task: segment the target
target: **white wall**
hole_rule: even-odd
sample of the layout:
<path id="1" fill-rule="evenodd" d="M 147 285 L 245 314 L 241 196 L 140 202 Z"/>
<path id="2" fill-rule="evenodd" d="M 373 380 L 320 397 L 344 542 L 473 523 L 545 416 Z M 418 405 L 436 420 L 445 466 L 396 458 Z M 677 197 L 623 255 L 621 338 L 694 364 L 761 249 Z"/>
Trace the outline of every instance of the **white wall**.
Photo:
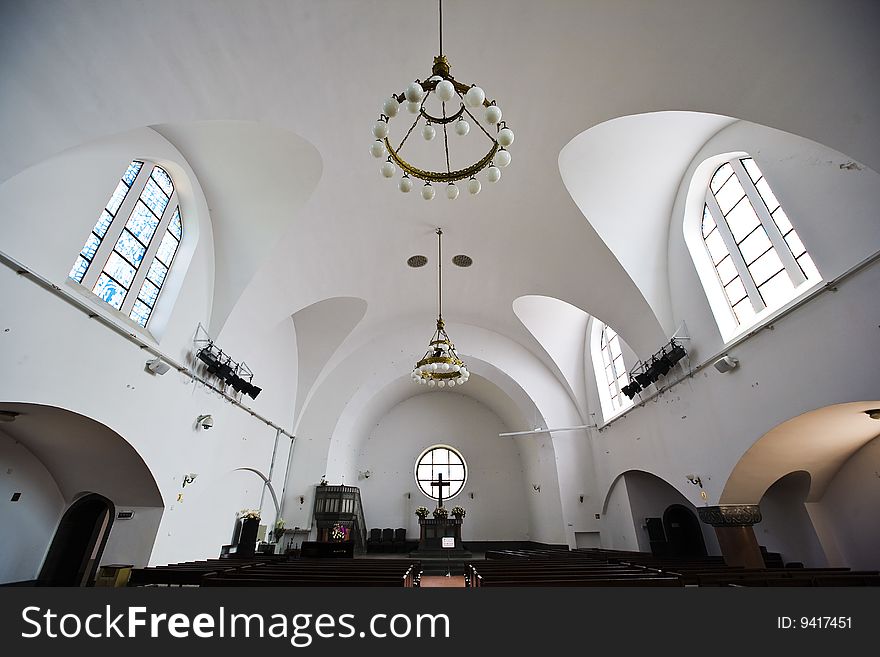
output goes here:
<path id="1" fill-rule="evenodd" d="M 852 456 L 844 465 L 828 487 L 821 501 L 823 516 L 834 533 L 836 544 L 846 565 L 858 569 L 880 569 L 880 523 L 877 518 L 880 507 L 880 438 L 875 438 Z"/>
<path id="2" fill-rule="evenodd" d="M 681 505 L 693 512 L 697 517 L 697 508 L 671 485 L 649 473 L 636 471 L 624 474 L 627 484 L 627 491 L 641 551 L 650 551 L 650 543 L 644 519 L 650 517 L 663 518 L 665 512 L 671 505 Z M 701 523 L 701 528 L 708 555 L 720 555 L 720 550 L 714 530 L 711 526 Z"/>
<path id="3" fill-rule="evenodd" d="M 810 477 L 805 471 L 798 471 L 781 478 L 767 490 L 759 504 L 762 515 L 762 522 L 754 525 L 754 531 L 759 544 L 766 547 L 768 551 L 781 553 L 784 562 L 801 562 L 806 567 L 827 567 L 828 562 L 818 538 L 809 514 L 804 505 L 810 486 Z"/>
<path id="4" fill-rule="evenodd" d="M 622 474 L 613 483 L 608 493 L 602 516 L 601 533 L 601 547 L 609 549 L 636 551 L 640 550 L 636 524 L 628 495 L 626 477 Z"/>
<path id="5" fill-rule="evenodd" d="M 63 497 L 51 475 L 42 463 L 20 443 L 0 430 L 0 527 L 5 528 L 0 534 L 0 583 L 31 580 L 37 577 L 57 524 L 66 505 Z M 18 491 L 22 494 L 18 502 L 11 502 L 12 495 Z"/>
<path id="6" fill-rule="evenodd" d="M 701 475 L 711 503 L 717 503 L 729 473 L 747 448 L 771 428 L 798 414 L 835 403 L 873 398 L 880 382 L 876 360 L 863 355 L 873 353 L 880 316 L 880 306 L 865 303 L 880 283 L 880 268 L 875 263 L 840 284 L 835 292 L 821 295 L 730 351 L 739 358 L 741 367 L 724 376 L 710 367 L 607 426 L 594 437 L 593 444 L 601 490 L 607 491 L 616 475 L 630 469 L 650 470 L 669 482 L 694 504 L 700 504 L 697 490 L 684 479 L 689 472 Z M 675 324 L 686 321 L 691 340 L 687 345 L 693 365 L 725 348 L 683 239 L 682 224 L 691 173 L 698 163 L 715 153 L 742 150 L 753 155 L 767 176 L 826 280 L 838 275 L 880 249 L 880 223 L 875 219 L 880 197 L 877 174 L 867 169 L 840 169 L 849 160 L 818 145 L 787 134 L 740 122 L 722 131 L 699 152 L 682 182 L 671 218 L 669 272 Z M 628 327 L 616 327 L 625 338 Z M 681 371 L 677 367 L 667 378 Z"/>
<path id="7" fill-rule="evenodd" d="M 418 523 L 413 511 L 422 504 L 432 510 L 437 504 L 421 493 L 414 479 L 414 464 L 422 451 L 435 444 L 447 444 L 461 452 L 468 466 L 467 482 L 459 495 L 444 503 L 447 509 L 460 504 L 467 511 L 462 534 L 462 540 L 529 540 L 530 533 L 526 496 L 532 485 L 524 480 L 522 459 L 514 441 L 497 436 L 506 429 L 502 421 L 489 409 L 467 396 L 447 391 L 438 391 L 417 395 L 395 406 L 374 428 L 358 456 L 358 469 L 372 471 L 371 476 L 356 483 L 360 488 L 368 528 L 405 527 L 409 537 L 418 538 Z"/>
<path id="8" fill-rule="evenodd" d="M 143 370 L 148 356 L 135 345 L 96 322 L 71 305 L 4 267 L 0 267 L 3 302 L 0 306 L 0 355 L 7 365 L 0 381 L 0 401 L 27 402 L 67 409 L 102 423 L 131 444 L 146 464 L 161 493 L 164 513 L 145 511 L 113 527 L 103 561 L 134 563 L 144 559 L 159 563 L 217 556 L 239 508 L 259 506 L 262 485 L 256 475 L 230 476 L 235 467 L 252 467 L 268 474 L 276 430 L 173 370 L 160 377 Z M 185 232 L 199 235 L 166 328 L 158 343 L 148 334 L 139 335 L 179 362 L 190 363 L 194 352 L 193 338 L 197 325 L 210 322 L 214 259 L 207 203 L 188 164 L 172 145 L 152 130 L 144 129 L 71 150 L 20 174 L 0 186 L 0 250 L 64 289 L 72 289 L 65 277 L 100 210 L 131 157 L 147 157 L 174 166 L 186 179 L 176 179 L 177 187 L 188 189 Z M 256 373 L 254 382 L 265 389 L 258 399 L 244 401 L 279 424 L 291 426 L 291 401 L 295 396 L 295 347 L 292 321 L 275 326 L 247 325 L 237 332 L 227 331 L 219 343 L 237 359 L 247 361 Z M 211 413 L 216 423 L 209 432 L 194 429 L 197 415 Z M 46 545 L 34 536 L 27 549 L 43 553 Z M 183 474 L 199 473 L 196 482 L 182 489 Z M 51 195 L 44 192 L 49 182 L 58 184 Z M 213 496 L 202 493 L 214 487 L 219 493 Z M 277 478 L 279 489 L 283 482 L 283 468 Z M 50 538 L 55 525 L 42 531 Z M 286 443 L 278 451 L 286 458 Z M 107 312 L 96 302 L 96 312 Z"/>

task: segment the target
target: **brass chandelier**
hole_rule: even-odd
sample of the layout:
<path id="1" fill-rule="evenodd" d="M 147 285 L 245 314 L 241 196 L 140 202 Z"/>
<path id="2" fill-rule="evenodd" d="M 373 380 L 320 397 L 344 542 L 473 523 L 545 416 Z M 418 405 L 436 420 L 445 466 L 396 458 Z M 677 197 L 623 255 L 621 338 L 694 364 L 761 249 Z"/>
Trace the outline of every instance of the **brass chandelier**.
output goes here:
<path id="1" fill-rule="evenodd" d="M 426 201 L 435 197 L 434 183 L 446 183 L 446 197 L 454 201 L 460 193 L 456 182 L 467 179 L 467 188 L 471 195 L 479 194 L 482 186 L 476 175 L 485 169 L 488 182 L 497 182 L 501 177 L 501 168 L 509 165 L 511 157 L 507 149 L 514 141 L 514 132 L 501 120 L 502 112 L 494 100 L 488 100 L 482 88 L 456 81 L 451 75 L 448 61 L 443 53 L 442 32 L 442 0 L 439 0 L 440 55 L 434 58 L 431 75 L 426 81 L 415 80 L 401 93 L 393 94 L 384 101 L 380 115 L 372 130 L 375 139 L 369 151 L 376 158 L 387 157 L 380 170 L 383 177 L 392 179 L 398 167 L 404 172 L 398 186 L 401 192 L 408 193 L 413 189 L 412 177 L 425 181 L 421 194 Z M 439 171 L 421 168 L 405 160 L 401 153 L 404 145 L 422 119 L 424 123 L 421 132 L 423 139 L 429 142 L 434 140 L 438 133 L 436 126 L 441 126 L 446 167 Z M 450 165 L 449 130 L 451 125 L 456 136 L 452 139 L 467 137 L 471 128 L 472 121 L 489 141 L 489 151 L 474 163 L 459 169 L 452 169 Z M 407 112 L 417 116 L 395 148 L 391 145 L 390 123 L 400 112 L 404 103 Z M 488 130 L 475 115 L 482 112 Z M 433 96 L 432 109 L 426 104 Z"/>
<path id="2" fill-rule="evenodd" d="M 465 364 L 458 355 L 453 344 L 445 331 L 445 326 L 442 316 L 442 229 L 438 228 L 436 232 L 438 239 L 438 316 L 436 324 L 436 329 L 429 342 L 428 349 L 412 370 L 411 377 L 414 382 L 430 387 L 449 388 L 466 383 L 471 375 Z"/>

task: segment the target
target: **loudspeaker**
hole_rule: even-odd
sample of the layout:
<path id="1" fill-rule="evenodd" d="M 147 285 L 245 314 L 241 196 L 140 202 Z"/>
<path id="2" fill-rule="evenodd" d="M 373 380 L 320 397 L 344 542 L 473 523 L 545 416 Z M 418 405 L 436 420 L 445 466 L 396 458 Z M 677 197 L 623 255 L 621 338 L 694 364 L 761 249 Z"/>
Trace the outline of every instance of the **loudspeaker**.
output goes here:
<path id="1" fill-rule="evenodd" d="M 720 372 L 724 373 L 736 368 L 738 364 L 738 360 L 728 355 L 724 355 L 724 356 L 715 361 L 713 365 Z"/>

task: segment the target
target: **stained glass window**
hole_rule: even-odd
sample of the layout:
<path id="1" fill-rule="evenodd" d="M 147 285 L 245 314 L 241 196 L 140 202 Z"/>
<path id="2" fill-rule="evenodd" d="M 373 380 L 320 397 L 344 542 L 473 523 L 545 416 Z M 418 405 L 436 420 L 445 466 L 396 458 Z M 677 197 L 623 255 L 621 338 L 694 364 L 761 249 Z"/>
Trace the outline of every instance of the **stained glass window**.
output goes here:
<path id="1" fill-rule="evenodd" d="M 144 327 L 148 322 L 183 236 L 183 226 L 172 179 L 165 169 L 155 165 L 144 167 L 145 161 L 134 160 L 130 163 L 88 237 L 68 276 L 78 283 L 90 286 L 94 294 Z M 129 295 L 132 289 L 140 290 L 137 295 Z M 96 262 L 104 262 L 100 269 Z"/>
<path id="2" fill-rule="evenodd" d="M 763 174 L 752 157 L 732 159 L 717 169 L 710 182 L 703 211 L 702 237 L 728 304 L 738 326 L 747 325 L 759 312 L 779 307 L 796 296 L 803 283 L 813 283 L 822 279 L 819 273 Z"/>
<path id="3" fill-rule="evenodd" d="M 90 266 L 95 255 L 103 239 L 119 208 L 125 199 L 138 174 L 143 166 L 143 162 L 135 160 L 130 163 L 117 186 L 100 215 L 92 231 L 88 237 L 80 255 L 76 260 L 68 276 L 77 282 L 82 283 L 84 275 Z"/>
<path id="4" fill-rule="evenodd" d="M 444 484 L 442 497 L 445 501 L 453 498 L 461 491 L 465 484 L 467 477 L 467 467 L 462 455 L 458 451 L 451 447 L 443 445 L 436 445 L 425 450 L 416 461 L 415 472 L 416 482 L 423 494 L 432 499 L 438 500 L 438 486 L 431 486 L 431 482 L 438 482 L 438 475 L 442 475 Z M 449 486 L 445 486 L 445 482 L 449 482 Z"/>

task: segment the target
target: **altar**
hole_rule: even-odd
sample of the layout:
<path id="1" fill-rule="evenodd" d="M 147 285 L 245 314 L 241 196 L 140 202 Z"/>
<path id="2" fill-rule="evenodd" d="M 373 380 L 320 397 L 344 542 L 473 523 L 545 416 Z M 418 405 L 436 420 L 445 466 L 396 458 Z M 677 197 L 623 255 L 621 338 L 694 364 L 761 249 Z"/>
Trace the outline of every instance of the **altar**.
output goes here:
<path id="1" fill-rule="evenodd" d="M 440 517 L 430 518 L 426 517 L 419 519 L 420 532 L 418 549 L 409 554 L 414 557 L 428 558 L 435 557 L 453 558 L 470 557 L 471 553 L 464 549 L 461 540 L 462 518 L 452 517 Z M 454 547 L 443 547 L 443 537 L 454 539 Z"/>

